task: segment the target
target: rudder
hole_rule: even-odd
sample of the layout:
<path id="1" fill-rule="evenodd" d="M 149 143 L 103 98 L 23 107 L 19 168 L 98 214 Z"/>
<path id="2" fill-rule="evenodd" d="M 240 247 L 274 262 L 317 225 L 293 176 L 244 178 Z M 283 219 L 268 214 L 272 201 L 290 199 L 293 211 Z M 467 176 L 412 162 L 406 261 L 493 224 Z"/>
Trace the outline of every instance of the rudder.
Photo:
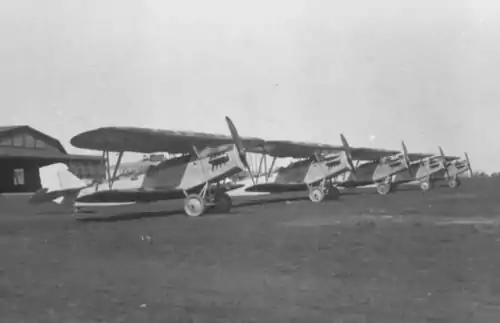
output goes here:
<path id="1" fill-rule="evenodd" d="M 67 165 L 61 163 L 40 167 L 40 177 L 42 188 L 33 195 L 30 200 L 30 204 L 37 204 L 54 201 L 59 204 L 68 205 L 72 204 L 78 195 L 78 192 L 83 188 L 89 186 L 68 170 Z"/>

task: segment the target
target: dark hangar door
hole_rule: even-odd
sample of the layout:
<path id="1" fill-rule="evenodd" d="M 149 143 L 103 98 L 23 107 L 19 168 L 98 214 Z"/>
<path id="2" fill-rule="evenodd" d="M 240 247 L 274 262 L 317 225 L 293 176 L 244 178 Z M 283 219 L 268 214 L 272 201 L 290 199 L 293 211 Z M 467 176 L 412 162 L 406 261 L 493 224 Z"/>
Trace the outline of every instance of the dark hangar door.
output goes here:
<path id="1" fill-rule="evenodd" d="M 42 187 L 39 174 L 39 169 L 35 161 L 7 159 L 0 159 L 0 193 L 15 193 L 34 192 Z"/>

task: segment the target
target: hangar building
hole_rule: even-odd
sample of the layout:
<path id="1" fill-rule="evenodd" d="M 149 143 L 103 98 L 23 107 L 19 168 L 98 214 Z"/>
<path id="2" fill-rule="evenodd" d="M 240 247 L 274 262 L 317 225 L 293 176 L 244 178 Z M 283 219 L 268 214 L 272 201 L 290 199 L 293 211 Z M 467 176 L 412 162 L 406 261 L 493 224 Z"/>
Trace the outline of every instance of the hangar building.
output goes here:
<path id="1" fill-rule="evenodd" d="M 58 140 L 26 125 L 18 126 L 6 126 L 0 127 L 0 193 L 10 193 L 33 192 L 41 188 L 41 183 L 39 173 L 39 167 L 60 162 L 67 164 L 71 172 L 81 179 L 101 179 L 105 177 L 105 170 L 103 161 L 101 156 L 79 155 L 68 154 L 64 148 Z"/>

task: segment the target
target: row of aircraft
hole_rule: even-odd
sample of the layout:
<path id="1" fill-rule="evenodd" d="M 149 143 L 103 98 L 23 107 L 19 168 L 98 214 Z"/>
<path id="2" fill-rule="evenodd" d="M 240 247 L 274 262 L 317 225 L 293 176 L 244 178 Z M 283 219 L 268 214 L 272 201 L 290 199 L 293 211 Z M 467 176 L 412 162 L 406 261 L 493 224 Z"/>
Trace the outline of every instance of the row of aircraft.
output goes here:
<path id="1" fill-rule="evenodd" d="M 231 136 L 194 132 L 161 130 L 131 127 L 104 127 L 81 133 L 71 139 L 71 144 L 78 148 L 102 151 L 108 179 L 101 182 L 85 183 L 74 175 L 66 168 L 50 174 L 41 168 L 42 188 L 31 197 L 30 202 L 36 204 L 53 201 L 74 207 L 77 212 L 82 207 L 132 204 L 184 198 L 184 211 L 187 216 L 196 217 L 209 210 L 228 213 L 233 203 L 228 191 L 243 187 L 245 192 L 278 193 L 306 190 L 312 203 L 340 198 L 340 187 L 348 188 L 375 184 L 378 193 L 384 195 L 396 190 L 399 185 L 418 180 L 423 191 L 429 191 L 437 181 L 447 181 L 450 187 L 455 188 L 460 185 L 459 176 L 468 171 L 472 173 L 468 155 L 463 159 L 453 156 L 446 156 L 440 147 L 438 155 L 409 153 L 403 141 L 400 151 L 380 149 L 350 147 L 345 137 L 341 134 L 341 146 L 313 143 L 285 141 L 269 141 L 253 137 L 241 137 L 230 118 L 225 117 Z M 118 172 L 124 152 L 149 154 L 163 152 L 179 156 L 140 167 L 132 172 Z M 247 161 L 247 153 L 261 154 L 257 176 L 252 172 Z M 244 186 L 241 182 L 231 185 L 226 181 L 243 173 L 248 174 L 251 184 Z M 277 159 L 290 157 L 297 160 L 286 167 L 274 168 Z M 114 152 L 118 154 L 117 163 L 111 167 L 109 155 Z M 267 155 L 272 158 L 271 166 L 267 167 Z M 47 177 L 56 181 L 48 182 Z"/>

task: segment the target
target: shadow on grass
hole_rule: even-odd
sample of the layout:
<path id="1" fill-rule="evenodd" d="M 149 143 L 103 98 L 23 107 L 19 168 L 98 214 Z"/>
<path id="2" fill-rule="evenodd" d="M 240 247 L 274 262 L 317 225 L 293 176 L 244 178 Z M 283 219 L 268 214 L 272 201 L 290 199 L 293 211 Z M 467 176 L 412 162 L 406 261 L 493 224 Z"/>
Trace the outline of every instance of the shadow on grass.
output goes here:
<path id="1" fill-rule="evenodd" d="M 118 214 L 108 215 L 101 215 L 97 217 L 91 217 L 77 218 L 78 221 L 83 222 L 111 222 L 135 220 L 145 218 L 166 217 L 176 215 L 183 215 L 183 209 L 174 209 L 176 210 L 165 211 L 161 210 L 155 211 L 133 212 L 125 212 L 127 213 L 119 212 Z M 308 200 L 308 198 L 303 196 L 299 197 L 276 198 L 263 200 L 254 200 L 256 199 L 239 201 L 238 203 L 233 205 L 232 209 L 236 209 L 244 207 L 259 205 L 265 205 L 281 203 L 289 201 L 299 201 Z M 202 216 L 207 216 L 219 214 L 215 212 L 208 211 Z"/>

